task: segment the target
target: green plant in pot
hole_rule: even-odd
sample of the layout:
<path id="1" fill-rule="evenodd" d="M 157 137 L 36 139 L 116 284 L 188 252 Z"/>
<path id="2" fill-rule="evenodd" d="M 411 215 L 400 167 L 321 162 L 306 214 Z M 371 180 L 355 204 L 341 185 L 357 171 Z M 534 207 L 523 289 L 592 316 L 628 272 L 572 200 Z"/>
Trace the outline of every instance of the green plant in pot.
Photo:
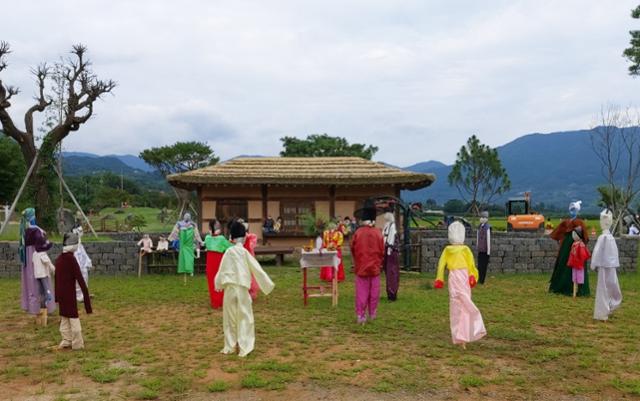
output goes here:
<path id="1" fill-rule="evenodd" d="M 322 235 L 329 221 L 329 218 L 323 215 L 317 215 L 309 213 L 303 215 L 301 219 L 304 232 L 307 235 L 315 237 L 315 249 L 321 249 L 322 245 Z"/>

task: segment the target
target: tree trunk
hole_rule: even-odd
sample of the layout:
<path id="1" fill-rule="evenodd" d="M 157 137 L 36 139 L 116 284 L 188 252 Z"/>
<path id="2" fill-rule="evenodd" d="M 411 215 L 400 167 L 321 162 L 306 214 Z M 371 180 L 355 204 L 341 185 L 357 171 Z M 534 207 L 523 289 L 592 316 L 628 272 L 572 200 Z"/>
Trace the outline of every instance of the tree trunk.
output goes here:
<path id="1" fill-rule="evenodd" d="M 41 147 L 36 165 L 33 173 L 29 180 L 31 190 L 29 193 L 30 202 L 34 202 L 31 206 L 35 207 L 36 211 L 37 225 L 48 232 L 57 232 L 57 218 L 55 197 L 52 195 L 56 193 L 54 166 L 55 161 L 53 152 L 54 146 L 46 146 L 50 143 L 45 141 Z M 29 149 L 23 149 L 23 154 L 28 155 L 25 159 L 30 166 L 36 153 L 30 154 Z"/>

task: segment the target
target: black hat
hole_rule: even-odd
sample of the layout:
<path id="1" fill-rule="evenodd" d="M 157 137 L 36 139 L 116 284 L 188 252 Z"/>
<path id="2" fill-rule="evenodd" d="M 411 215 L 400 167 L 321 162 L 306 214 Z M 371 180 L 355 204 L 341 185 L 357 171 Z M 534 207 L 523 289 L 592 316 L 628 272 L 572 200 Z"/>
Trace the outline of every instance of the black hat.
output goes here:
<path id="1" fill-rule="evenodd" d="M 231 225 L 230 230 L 231 240 L 239 238 L 247 236 L 246 235 L 246 229 L 243 223 L 240 223 L 236 221 Z"/>
<path id="2" fill-rule="evenodd" d="M 364 203 L 364 207 L 358 210 L 353 214 L 360 220 L 367 220 L 372 221 L 376 220 L 377 212 L 375 201 L 371 199 L 367 199 Z"/>

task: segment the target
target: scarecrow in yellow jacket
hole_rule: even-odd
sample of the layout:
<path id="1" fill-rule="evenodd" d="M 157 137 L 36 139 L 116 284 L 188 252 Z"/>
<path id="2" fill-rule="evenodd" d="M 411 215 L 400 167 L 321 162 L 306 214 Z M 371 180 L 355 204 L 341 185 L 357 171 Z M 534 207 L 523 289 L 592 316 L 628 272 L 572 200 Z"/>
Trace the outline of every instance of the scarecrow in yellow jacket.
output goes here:
<path id="1" fill-rule="evenodd" d="M 234 222 L 230 229 L 231 238 L 236 244 L 226 250 L 222 258 L 219 270 L 215 278 L 215 290 L 220 291 L 224 290 L 223 308 L 224 347 L 220 353 L 227 354 L 234 353 L 239 346 L 239 357 L 245 357 L 254 349 L 255 339 L 255 331 L 251 297 L 249 293 L 253 275 L 263 293 L 268 294 L 274 289 L 274 284 L 257 261 L 243 245 L 246 234 L 246 229 L 243 223 Z"/>
<path id="2" fill-rule="evenodd" d="M 465 236 L 465 229 L 461 222 L 455 222 L 449 225 L 448 232 L 450 245 L 446 246 L 439 260 L 436 280 L 434 284 L 434 288 L 442 288 L 444 283 L 444 273 L 445 267 L 449 270 L 448 285 L 450 304 L 450 325 L 453 343 L 466 349 L 466 343 L 476 341 L 486 335 L 486 331 L 481 314 L 471 299 L 471 288 L 477 284 L 478 272 L 475 265 L 473 255 L 469 247 L 464 244 Z"/>

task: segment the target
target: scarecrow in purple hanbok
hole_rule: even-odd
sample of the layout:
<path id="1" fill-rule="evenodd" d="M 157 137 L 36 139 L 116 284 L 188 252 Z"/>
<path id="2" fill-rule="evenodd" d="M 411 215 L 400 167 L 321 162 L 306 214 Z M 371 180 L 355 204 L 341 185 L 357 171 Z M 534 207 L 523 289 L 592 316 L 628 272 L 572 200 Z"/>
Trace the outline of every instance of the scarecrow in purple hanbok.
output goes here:
<path id="1" fill-rule="evenodd" d="M 387 297 L 389 301 L 396 301 L 399 287 L 400 272 L 399 261 L 399 241 L 397 233 L 394 214 L 390 212 L 384 213 L 385 224 L 382 232 L 384 240 L 384 268 L 386 279 L 386 285 Z"/>
<path id="2" fill-rule="evenodd" d="M 27 208 L 22 213 L 20 224 L 20 232 L 19 253 L 22 266 L 21 275 L 21 306 L 23 310 L 35 317 L 36 324 L 46 326 L 48 315 L 55 310 L 54 292 L 48 270 L 46 267 L 47 263 L 46 252 L 53 246 L 47 239 L 46 232 L 36 225 L 35 208 Z M 44 264 L 46 274 L 39 273 L 36 277 L 36 265 L 34 257 Z"/>

